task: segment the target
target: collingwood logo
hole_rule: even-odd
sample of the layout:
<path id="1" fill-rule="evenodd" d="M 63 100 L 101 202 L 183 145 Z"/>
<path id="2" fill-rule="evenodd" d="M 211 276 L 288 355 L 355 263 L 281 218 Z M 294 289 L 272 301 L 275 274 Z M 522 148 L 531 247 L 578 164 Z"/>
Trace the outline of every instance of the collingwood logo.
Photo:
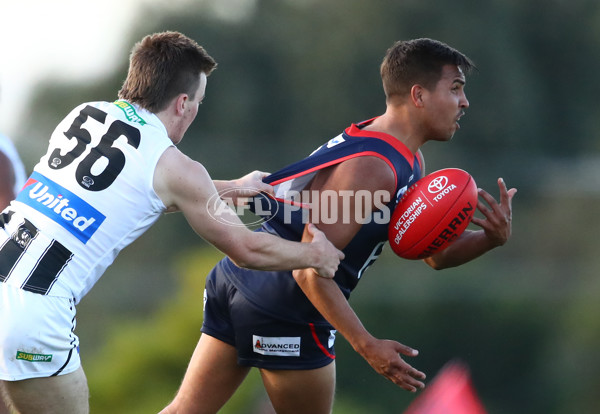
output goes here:
<path id="1" fill-rule="evenodd" d="M 105 219 L 105 216 L 82 199 L 39 173 L 34 172 L 25 185 L 23 189 L 17 197 L 17 200 L 33 208 L 59 224 L 75 236 L 84 243 L 88 241 Z"/>
<path id="2" fill-rule="evenodd" d="M 253 348 L 254 352 L 264 355 L 273 355 L 282 356 L 299 357 L 301 348 L 300 337 L 265 337 L 253 335 Z"/>

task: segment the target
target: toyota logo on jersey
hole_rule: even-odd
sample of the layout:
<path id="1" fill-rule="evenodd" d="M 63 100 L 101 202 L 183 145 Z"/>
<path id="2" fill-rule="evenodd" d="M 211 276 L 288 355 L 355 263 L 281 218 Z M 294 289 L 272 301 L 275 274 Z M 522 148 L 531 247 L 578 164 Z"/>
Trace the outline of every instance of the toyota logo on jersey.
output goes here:
<path id="1" fill-rule="evenodd" d="M 84 243 L 93 235 L 105 219 L 105 216 L 85 201 L 76 195 L 53 181 L 38 173 L 34 172 L 18 195 L 16 200 L 29 206 L 56 222 Z"/>

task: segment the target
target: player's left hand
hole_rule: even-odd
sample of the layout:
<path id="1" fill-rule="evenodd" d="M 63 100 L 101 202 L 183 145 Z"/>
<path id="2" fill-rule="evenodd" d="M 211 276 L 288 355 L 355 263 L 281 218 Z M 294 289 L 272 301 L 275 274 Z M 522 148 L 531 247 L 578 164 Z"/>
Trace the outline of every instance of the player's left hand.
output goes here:
<path id="1" fill-rule="evenodd" d="M 269 173 L 260 171 L 254 171 L 250 173 L 236 180 L 235 179 L 236 195 L 238 197 L 251 197 L 256 195 L 259 193 L 265 193 L 274 196 L 274 191 L 272 186 L 263 182 L 263 178 L 269 175 Z"/>
<path id="2" fill-rule="evenodd" d="M 478 202 L 477 208 L 486 218 L 481 218 L 473 217 L 472 223 L 481 227 L 484 231 L 487 237 L 494 246 L 500 246 L 505 244 L 511 236 L 512 228 L 512 199 L 517 191 L 516 187 L 508 190 L 506 184 L 502 178 L 498 178 L 498 183 L 500 194 L 500 204 L 489 193 L 482 189 L 478 190 L 479 195 L 487 204 L 480 200 Z"/>
<path id="3" fill-rule="evenodd" d="M 407 391 L 414 392 L 425 387 L 424 381 L 426 377 L 424 373 L 414 368 L 403 359 L 402 355 L 413 357 L 418 356 L 418 351 L 412 348 L 395 341 L 382 339 L 373 338 L 372 342 L 362 350 L 361 354 L 376 372 Z"/>

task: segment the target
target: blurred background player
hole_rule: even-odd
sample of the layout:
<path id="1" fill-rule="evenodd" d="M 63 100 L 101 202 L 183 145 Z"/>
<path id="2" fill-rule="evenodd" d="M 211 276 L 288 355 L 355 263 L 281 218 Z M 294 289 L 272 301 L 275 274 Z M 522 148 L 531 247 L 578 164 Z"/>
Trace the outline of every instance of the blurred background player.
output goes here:
<path id="1" fill-rule="evenodd" d="M 26 177 L 26 172 L 24 166 L 14 145 L 10 139 L 0 133 L 0 211 L 4 209 L 16 196 L 16 195 L 25 183 Z"/>
<path id="2" fill-rule="evenodd" d="M 0 212 L 15 198 L 17 193 L 21 189 L 25 182 L 26 176 L 26 172 L 23 164 L 14 145 L 10 139 L 4 135 L 0 134 Z M 9 414 L 9 411 L 0 392 L 0 414 Z"/>
<path id="3" fill-rule="evenodd" d="M 389 49 L 380 68 L 386 99 L 386 112 L 382 115 L 352 126 L 313 152 L 310 156 L 267 177 L 266 182 L 275 185 L 276 197 L 288 199 L 279 203 L 279 209 L 269 208 L 269 200 L 262 199 L 260 211 L 280 211 L 263 224 L 263 230 L 291 240 L 309 240 L 307 220 L 316 224 L 345 255 L 334 279 L 323 279 L 310 270 L 287 272 L 250 271 L 238 268 L 226 257 L 207 276 L 202 334 L 177 395 L 163 413 L 216 413 L 235 391 L 252 367 L 258 367 L 271 402 L 278 413 L 297 413 L 326 414 L 332 411 L 336 380 L 334 343 L 336 331 L 342 334 L 375 371 L 404 389 L 414 392 L 424 387 L 425 374 L 405 362 L 401 356 L 417 356 L 417 351 L 395 341 L 375 338 L 369 333 L 348 303 L 348 298 L 368 267 L 377 259 L 387 239 L 388 221 L 377 220 L 385 210 L 392 211 L 404 191 L 424 174 L 424 162 L 419 148 L 428 141 L 449 141 L 459 127 L 458 123 L 469 103 L 464 92 L 465 74 L 474 66 L 467 56 L 440 42 L 428 38 L 397 42 Z M 481 201 L 477 205 L 484 218 L 473 218 L 481 230 L 465 232 L 445 250 L 427 259 L 426 263 L 436 269 L 460 265 L 506 243 L 511 234 L 512 198 L 517 190 L 508 190 L 503 180 L 499 178 L 500 203 L 484 190 L 478 192 L 488 206 Z M 285 193 L 304 194 L 309 198 L 289 199 Z M 382 193 L 388 195 L 383 206 L 376 195 Z M 291 209 L 291 203 L 307 207 Z"/>
<path id="4" fill-rule="evenodd" d="M 255 172 L 233 181 L 213 181 L 203 166 L 175 148 L 195 118 L 205 93 L 208 76 L 217 64 L 195 41 L 177 32 L 164 32 L 147 36 L 135 45 L 131 54 L 128 74 L 116 102 L 88 102 L 76 107 L 57 127 L 51 137 L 47 153 L 35 167 L 27 185 L 0 217 L 0 382 L 0 388 L 9 403 L 21 414 L 89 413 L 87 380 L 80 362 L 78 338 L 75 333 L 75 307 L 101 276 L 120 251 L 136 239 L 165 212 L 181 211 L 194 231 L 233 259 L 237 265 L 260 269 L 291 269 L 312 266 L 324 277 L 332 277 L 343 255 L 315 228 L 310 229 L 315 238 L 309 243 L 290 242 L 269 234 L 249 231 L 219 196 L 219 191 L 232 191 L 234 198 L 252 195 L 259 191 L 272 192 L 272 188 L 261 181 L 263 173 Z M 227 216 L 225 220 L 217 220 L 220 214 Z"/>
<path id="5" fill-rule="evenodd" d="M 442 367 L 430 383 L 423 393 L 418 396 L 402 414 L 486 414 L 487 412 L 480 399 L 474 386 L 469 369 L 466 363 L 459 360 L 452 360 Z"/>
<path id="6" fill-rule="evenodd" d="M 16 148 L 11 140 L 7 136 L 0 134 L 0 212 L 15 198 L 18 191 L 22 188 L 25 183 L 26 177 L 26 171 Z M 9 413 L 8 409 L 5 404 L 0 391 L 0 414 L 5 414 Z"/>

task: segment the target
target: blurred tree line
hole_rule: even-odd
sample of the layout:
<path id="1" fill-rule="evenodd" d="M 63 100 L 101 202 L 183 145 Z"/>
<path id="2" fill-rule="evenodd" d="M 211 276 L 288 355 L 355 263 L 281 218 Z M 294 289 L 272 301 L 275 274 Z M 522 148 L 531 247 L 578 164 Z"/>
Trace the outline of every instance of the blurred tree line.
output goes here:
<path id="1" fill-rule="evenodd" d="M 402 261 L 388 251 L 368 273 L 350 301 L 368 328 L 377 336 L 395 339 L 420 350 L 420 356 L 409 362 L 432 377 L 449 359 L 460 358 L 470 366 L 475 386 L 489 413 L 549 413 L 594 412 L 598 406 L 600 326 L 598 295 L 600 291 L 596 211 L 600 208 L 599 107 L 597 103 L 600 85 L 595 79 L 600 71 L 600 3 L 589 0 L 492 0 L 488 1 L 382 0 L 258 0 L 245 2 L 244 13 L 236 13 L 242 4 L 233 0 L 191 1 L 175 10 L 148 3 L 126 42 L 131 45 L 149 32 L 176 29 L 199 41 L 220 64 L 209 78 L 207 96 L 197 118 L 179 148 L 205 165 L 214 178 L 231 179 L 254 169 L 272 171 L 307 154 L 352 123 L 381 114 L 385 108 L 378 67 L 385 52 L 396 40 L 428 36 L 445 42 L 470 56 L 480 70 L 467 79 L 467 96 L 471 104 L 452 143 L 428 143 L 423 149 L 429 171 L 452 166 L 470 171 L 481 187 L 497 195 L 496 179 L 500 176 L 519 190 L 514 202 L 513 239 L 504 247 L 460 268 L 435 273 L 421 263 Z M 188 227 L 182 215 L 167 215 L 136 243 L 127 249 L 79 307 L 78 319 L 83 361 L 90 381 L 92 413 L 154 412 L 166 404 L 177 388 L 198 337 L 201 320 L 203 277 L 221 254 L 206 246 Z M 77 85 L 49 81 L 40 86 L 22 131 L 16 136 L 25 159 L 30 166 L 44 153 L 51 130 L 72 107 L 86 100 L 114 100 L 127 71 L 127 56 L 123 56 L 121 67 L 112 76 Z M 338 388 L 336 413 L 401 413 L 414 397 L 378 376 L 340 337 L 338 343 Z M 223 412 L 259 413 L 264 400 L 259 379 L 254 377 Z M 227 19 L 216 12 L 234 6 Z"/>

